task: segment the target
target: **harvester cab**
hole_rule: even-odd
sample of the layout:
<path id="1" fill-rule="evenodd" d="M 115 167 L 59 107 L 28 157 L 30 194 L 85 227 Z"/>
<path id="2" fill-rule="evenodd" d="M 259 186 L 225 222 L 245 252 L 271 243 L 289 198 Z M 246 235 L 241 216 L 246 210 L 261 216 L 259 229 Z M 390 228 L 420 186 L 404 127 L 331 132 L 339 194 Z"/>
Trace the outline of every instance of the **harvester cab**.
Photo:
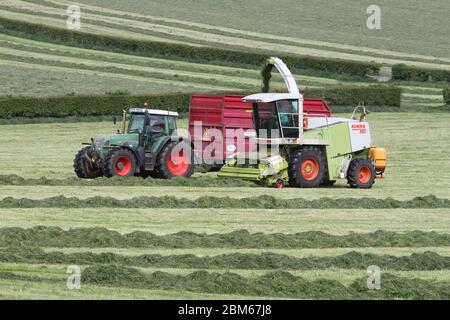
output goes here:
<path id="1" fill-rule="evenodd" d="M 136 175 L 144 176 L 148 175 L 157 178 L 170 178 L 178 176 L 183 176 L 187 177 L 193 175 L 194 165 L 191 157 L 190 146 L 177 135 L 176 119 L 179 113 L 170 111 L 141 108 L 133 108 L 128 111 L 123 111 L 122 128 L 117 134 L 103 136 L 91 139 L 91 143 L 86 143 L 87 147 L 80 150 L 74 159 L 74 170 L 78 177 L 88 179 L 96 178 L 102 176 L 110 177 L 115 176 L 120 176 L 124 177 Z"/>
<path id="2" fill-rule="evenodd" d="M 265 69 L 271 69 L 274 65 L 282 76 L 288 88 L 289 93 L 262 93 L 246 96 L 243 101 L 251 102 L 253 106 L 253 118 L 256 131 L 257 155 L 249 155 L 250 159 L 257 159 L 256 165 L 249 165 L 248 161 L 243 163 L 239 161 L 242 157 L 231 159 L 222 167 L 219 177 L 237 177 L 253 180 L 260 181 L 269 186 L 283 187 L 287 182 L 290 186 L 301 187 L 317 187 L 323 185 L 333 185 L 337 179 L 346 178 L 349 185 L 356 188 L 371 188 L 377 175 L 382 175 L 386 165 L 386 149 L 372 147 L 369 123 L 365 121 L 366 111 L 364 107 L 359 120 L 354 119 L 354 113 L 351 119 L 303 114 L 303 96 L 299 92 L 294 78 L 284 62 L 277 58 L 269 58 Z"/>

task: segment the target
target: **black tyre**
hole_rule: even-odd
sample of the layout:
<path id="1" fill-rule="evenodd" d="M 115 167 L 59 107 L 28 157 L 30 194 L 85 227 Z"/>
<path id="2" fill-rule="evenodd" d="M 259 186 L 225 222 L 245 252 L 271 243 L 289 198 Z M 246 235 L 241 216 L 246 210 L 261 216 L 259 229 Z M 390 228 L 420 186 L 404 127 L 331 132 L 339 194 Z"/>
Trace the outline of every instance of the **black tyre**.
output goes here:
<path id="1" fill-rule="evenodd" d="M 125 148 L 115 148 L 110 151 L 106 156 L 104 161 L 103 170 L 106 177 L 118 176 L 125 177 L 133 176 L 136 170 L 137 162 L 133 152 Z"/>
<path id="2" fill-rule="evenodd" d="M 323 180 L 326 170 L 326 162 L 321 150 L 317 147 L 308 146 L 297 149 L 290 154 L 289 165 L 289 185 L 299 187 L 307 188 L 318 187 Z"/>
<path id="3" fill-rule="evenodd" d="M 332 187 L 336 182 L 336 180 L 330 180 L 324 179 L 321 183 L 320 185 L 324 187 Z"/>
<path id="4" fill-rule="evenodd" d="M 375 168 L 371 160 L 365 159 L 355 159 L 350 162 L 347 174 L 347 181 L 350 187 L 357 188 L 367 189 L 371 188 L 374 183 L 376 176 Z"/>
<path id="5" fill-rule="evenodd" d="M 86 179 L 94 179 L 102 175 L 102 170 L 100 165 L 94 166 L 90 160 L 93 156 L 91 147 L 87 147 L 82 149 L 77 153 L 75 157 L 73 167 L 74 165 L 74 170 L 76 174 L 79 178 Z"/>
<path id="6" fill-rule="evenodd" d="M 157 160 L 157 164 L 156 169 L 160 178 L 166 179 L 170 179 L 174 177 L 190 177 L 194 172 L 194 167 L 193 154 L 190 145 L 185 142 L 171 142 L 166 145 L 161 152 Z"/>
<path id="7" fill-rule="evenodd" d="M 157 179 L 161 178 L 159 173 L 156 169 L 156 167 L 154 170 L 150 171 L 145 171 L 141 173 L 141 176 L 145 179 L 149 177 L 154 178 L 152 179 Z"/>

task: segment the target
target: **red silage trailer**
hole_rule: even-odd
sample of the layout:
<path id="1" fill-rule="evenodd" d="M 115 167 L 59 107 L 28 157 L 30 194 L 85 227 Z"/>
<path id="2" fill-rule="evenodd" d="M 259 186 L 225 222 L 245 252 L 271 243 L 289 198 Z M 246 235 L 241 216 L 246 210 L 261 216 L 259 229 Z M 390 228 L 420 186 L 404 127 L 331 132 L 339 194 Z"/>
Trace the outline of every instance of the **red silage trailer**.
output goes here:
<path id="1" fill-rule="evenodd" d="M 190 99 L 189 112 L 189 133 L 193 141 L 198 141 L 194 145 L 194 154 L 197 159 L 202 159 L 202 163 L 210 163 L 213 161 L 217 164 L 222 164 L 227 157 L 233 154 L 245 152 L 246 153 L 254 151 L 254 144 L 250 143 L 250 137 L 254 135 L 254 128 L 252 108 L 252 104 L 247 102 L 242 101 L 243 95 L 236 95 L 230 94 L 222 95 L 200 94 L 193 94 Z M 304 113 L 308 115 L 330 117 L 332 111 L 323 99 L 304 99 Z M 239 134 L 236 134 L 238 129 L 242 129 L 241 136 L 245 139 L 239 139 Z M 221 144 L 221 148 L 213 148 L 214 143 Z M 223 137 L 220 141 L 218 137 L 219 134 Z"/>

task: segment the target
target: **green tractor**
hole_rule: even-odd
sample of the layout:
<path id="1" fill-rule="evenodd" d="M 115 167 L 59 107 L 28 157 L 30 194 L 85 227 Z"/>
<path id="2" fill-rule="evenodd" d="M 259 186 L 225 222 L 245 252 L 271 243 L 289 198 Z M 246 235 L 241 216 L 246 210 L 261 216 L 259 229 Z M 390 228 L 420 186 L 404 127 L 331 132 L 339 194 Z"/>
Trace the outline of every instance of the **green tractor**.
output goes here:
<path id="1" fill-rule="evenodd" d="M 74 171 L 79 178 L 92 179 L 102 176 L 109 177 L 116 176 L 125 177 L 137 175 L 144 177 L 150 176 L 156 178 L 169 179 L 175 177 L 190 177 L 194 171 L 194 164 L 190 144 L 184 141 L 177 133 L 176 119 L 179 113 L 160 110 L 153 110 L 145 108 L 134 108 L 123 112 L 122 129 L 116 134 L 92 138 L 90 143 L 83 143 L 87 146 L 77 153 L 74 160 Z"/>

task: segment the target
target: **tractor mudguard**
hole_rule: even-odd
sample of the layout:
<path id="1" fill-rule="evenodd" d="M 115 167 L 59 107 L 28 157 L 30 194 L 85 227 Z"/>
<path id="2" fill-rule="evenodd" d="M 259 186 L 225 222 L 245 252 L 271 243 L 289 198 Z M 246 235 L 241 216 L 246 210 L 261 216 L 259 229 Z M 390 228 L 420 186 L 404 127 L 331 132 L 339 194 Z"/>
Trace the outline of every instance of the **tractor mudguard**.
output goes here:
<path id="1" fill-rule="evenodd" d="M 169 136 L 162 136 L 156 140 L 151 142 L 151 147 L 145 151 L 150 152 L 151 152 L 155 154 L 156 155 L 158 155 L 167 144 L 171 142 L 177 141 L 181 141 L 184 139 L 181 137 L 176 137 L 177 140 L 173 140 L 173 137 Z"/>

